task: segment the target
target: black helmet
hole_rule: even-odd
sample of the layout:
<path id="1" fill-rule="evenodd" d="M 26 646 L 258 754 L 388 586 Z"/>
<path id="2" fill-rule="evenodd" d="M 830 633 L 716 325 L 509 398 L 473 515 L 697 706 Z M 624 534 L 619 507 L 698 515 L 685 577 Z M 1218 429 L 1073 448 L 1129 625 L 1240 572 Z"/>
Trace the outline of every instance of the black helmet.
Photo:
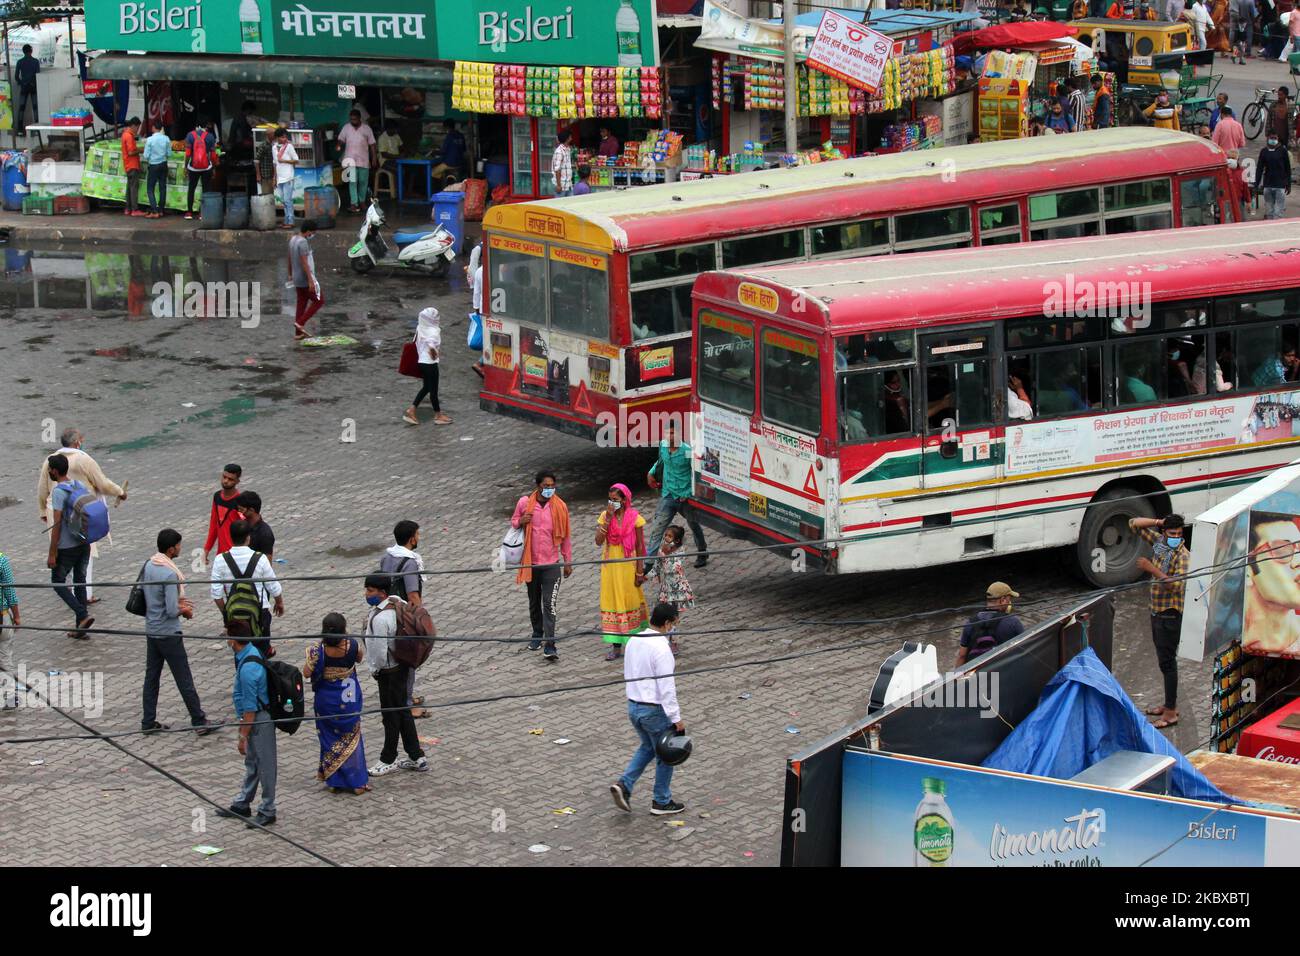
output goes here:
<path id="1" fill-rule="evenodd" d="M 684 731 L 679 732 L 673 727 L 669 727 L 658 739 L 656 743 L 656 753 L 659 760 L 665 764 L 673 766 L 683 763 L 690 755 L 692 750 L 692 742 L 690 737 L 686 735 Z"/>

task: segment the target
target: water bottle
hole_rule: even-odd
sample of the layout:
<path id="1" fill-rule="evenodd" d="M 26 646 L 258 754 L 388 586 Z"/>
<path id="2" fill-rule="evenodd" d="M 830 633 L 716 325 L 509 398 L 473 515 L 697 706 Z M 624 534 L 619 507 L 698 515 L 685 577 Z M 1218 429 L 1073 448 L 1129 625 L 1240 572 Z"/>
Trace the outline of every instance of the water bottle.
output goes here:
<path id="1" fill-rule="evenodd" d="M 640 24 L 638 15 L 632 5 L 632 0 L 620 0 L 620 6 L 615 17 L 615 26 L 618 48 L 618 65 L 622 67 L 639 68 L 644 64 L 640 48 Z"/>
<path id="2" fill-rule="evenodd" d="M 239 11 L 239 16 L 241 39 L 241 53 L 248 55 L 260 55 L 264 52 L 261 34 L 261 11 L 257 0 L 241 0 Z"/>

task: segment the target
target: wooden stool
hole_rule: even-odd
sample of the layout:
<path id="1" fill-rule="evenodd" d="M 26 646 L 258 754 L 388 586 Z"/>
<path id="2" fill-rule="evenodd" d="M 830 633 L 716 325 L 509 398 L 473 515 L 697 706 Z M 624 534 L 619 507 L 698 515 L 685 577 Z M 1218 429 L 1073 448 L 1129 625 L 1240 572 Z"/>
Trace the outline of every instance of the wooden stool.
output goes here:
<path id="1" fill-rule="evenodd" d="M 378 169 L 375 174 L 374 193 L 376 198 L 395 198 L 396 194 L 395 178 L 394 174 L 391 170 L 383 169 Z"/>

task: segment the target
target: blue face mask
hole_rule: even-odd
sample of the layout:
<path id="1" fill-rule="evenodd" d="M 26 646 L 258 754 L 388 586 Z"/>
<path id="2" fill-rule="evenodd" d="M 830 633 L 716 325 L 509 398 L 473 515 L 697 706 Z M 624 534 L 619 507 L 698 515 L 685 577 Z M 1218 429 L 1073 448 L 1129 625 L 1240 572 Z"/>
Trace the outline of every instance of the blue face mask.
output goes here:
<path id="1" fill-rule="evenodd" d="M 554 496 L 556 490 L 555 487 L 546 487 L 541 489 L 541 496 L 548 499 Z"/>
<path id="2" fill-rule="evenodd" d="M 379 596 L 367 596 L 366 599 L 367 604 L 371 606 L 376 606 L 380 604 L 384 599 Z"/>
<path id="3" fill-rule="evenodd" d="M 1166 537 L 1165 542 L 1167 547 L 1173 550 L 1177 550 L 1182 545 L 1183 539 L 1180 537 Z"/>

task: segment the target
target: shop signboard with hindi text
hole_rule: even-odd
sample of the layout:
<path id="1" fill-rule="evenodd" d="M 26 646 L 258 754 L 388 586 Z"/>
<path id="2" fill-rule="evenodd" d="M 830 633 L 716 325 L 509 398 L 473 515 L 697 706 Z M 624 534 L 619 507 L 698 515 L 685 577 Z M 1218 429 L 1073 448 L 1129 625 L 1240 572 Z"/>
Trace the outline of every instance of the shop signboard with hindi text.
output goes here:
<path id="1" fill-rule="evenodd" d="M 437 59 L 434 3 L 430 0 L 264 0 L 272 5 L 275 53 L 279 54 L 324 57 L 374 57 L 412 59 Z"/>
<path id="2" fill-rule="evenodd" d="M 874 94 L 879 88 L 885 65 L 893 50 L 893 41 L 885 35 L 849 18 L 828 10 L 824 13 L 818 30 L 806 60 L 808 67 L 835 77 L 850 85 Z"/>

